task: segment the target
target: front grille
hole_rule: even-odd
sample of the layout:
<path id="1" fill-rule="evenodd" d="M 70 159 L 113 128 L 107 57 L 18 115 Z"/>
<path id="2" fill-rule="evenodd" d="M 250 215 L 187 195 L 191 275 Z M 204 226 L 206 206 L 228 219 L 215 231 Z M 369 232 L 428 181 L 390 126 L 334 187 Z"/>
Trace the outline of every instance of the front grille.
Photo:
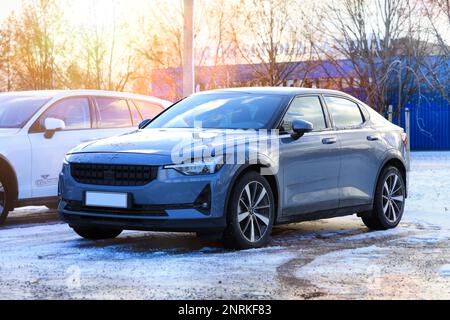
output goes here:
<path id="1" fill-rule="evenodd" d="M 136 165 L 119 165 L 74 163 L 70 165 L 71 169 L 71 175 L 77 182 L 92 185 L 117 186 L 142 186 L 147 184 L 156 179 L 158 168 L 154 166 Z"/>

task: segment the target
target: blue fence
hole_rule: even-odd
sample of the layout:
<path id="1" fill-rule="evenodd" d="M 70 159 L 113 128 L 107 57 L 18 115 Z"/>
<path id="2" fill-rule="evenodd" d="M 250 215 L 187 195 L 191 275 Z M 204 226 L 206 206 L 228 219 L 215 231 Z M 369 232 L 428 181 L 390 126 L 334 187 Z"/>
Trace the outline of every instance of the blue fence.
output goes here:
<path id="1" fill-rule="evenodd" d="M 412 150 L 450 150 L 450 104 L 438 94 L 431 92 L 427 92 L 420 95 L 415 95 L 409 98 L 407 105 L 410 111 L 410 141 Z M 404 128 L 405 126 L 405 113 L 403 110 L 399 124 Z"/>

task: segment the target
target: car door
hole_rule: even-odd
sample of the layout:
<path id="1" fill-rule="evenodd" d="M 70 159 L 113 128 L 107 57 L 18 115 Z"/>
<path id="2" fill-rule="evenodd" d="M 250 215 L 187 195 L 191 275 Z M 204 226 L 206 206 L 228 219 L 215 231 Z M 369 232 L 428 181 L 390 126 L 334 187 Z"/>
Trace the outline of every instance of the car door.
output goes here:
<path id="1" fill-rule="evenodd" d="M 29 131 L 29 138 L 31 145 L 32 197 L 37 198 L 52 197 L 57 195 L 57 191 L 58 177 L 61 170 L 63 159 L 68 151 L 83 142 L 96 137 L 96 131 L 93 127 L 93 116 L 89 97 L 73 97 L 61 100 L 55 103 L 44 112 L 32 126 Z M 63 130 L 52 132 L 46 132 L 45 127 L 45 120 L 51 118 L 58 119 L 64 121 L 65 127 Z"/>
<path id="2" fill-rule="evenodd" d="M 377 176 L 382 154 L 385 149 L 382 145 L 380 137 L 376 131 L 368 125 L 368 115 L 357 102 L 345 97 L 330 95 L 324 95 L 324 99 L 326 103 L 335 127 L 337 136 L 340 141 L 342 158 L 341 171 L 339 180 L 340 200 L 340 207 L 345 208 L 370 204 L 372 200 L 375 183 Z"/>
<path id="3" fill-rule="evenodd" d="M 282 122 L 281 130 L 287 133 L 291 132 L 292 120 L 301 119 L 311 122 L 314 127 L 313 132 L 306 134 L 298 140 L 293 139 L 289 134 L 283 136 L 280 145 L 280 166 L 283 176 L 283 215 L 288 216 L 305 214 L 337 208 L 339 203 L 338 181 L 340 166 L 340 146 L 338 137 L 332 129 L 320 95 L 297 96 L 292 102 Z"/>
<path id="4" fill-rule="evenodd" d="M 98 139 L 102 138 L 106 138 L 130 132 L 136 129 L 142 118 L 128 99 L 117 97 L 94 97 L 94 103 L 96 111 L 96 125 L 99 130 L 97 134 Z"/>

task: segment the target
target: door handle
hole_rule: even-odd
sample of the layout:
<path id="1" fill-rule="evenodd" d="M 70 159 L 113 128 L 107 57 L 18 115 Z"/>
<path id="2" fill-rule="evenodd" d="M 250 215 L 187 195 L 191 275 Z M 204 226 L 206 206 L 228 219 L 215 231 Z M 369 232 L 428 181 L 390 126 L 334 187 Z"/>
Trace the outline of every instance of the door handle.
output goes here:
<path id="1" fill-rule="evenodd" d="M 379 136 L 375 135 L 370 135 L 372 136 L 368 136 L 367 139 L 369 141 L 378 141 L 380 139 Z"/>
<path id="2" fill-rule="evenodd" d="M 327 144 L 328 145 L 337 143 L 337 139 L 335 138 L 324 138 L 322 141 L 323 144 Z"/>

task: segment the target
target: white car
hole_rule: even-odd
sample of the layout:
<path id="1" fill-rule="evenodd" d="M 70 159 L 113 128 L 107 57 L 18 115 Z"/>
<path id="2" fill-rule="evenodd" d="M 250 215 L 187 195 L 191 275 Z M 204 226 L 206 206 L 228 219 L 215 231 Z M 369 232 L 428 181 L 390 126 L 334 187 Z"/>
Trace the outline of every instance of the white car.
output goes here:
<path id="1" fill-rule="evenodd" d="M 102 91 L 82 90 L 78 91 L 40 91 L 0 93 L 0 225 L 4 222 L 9 212 L 18 207 L 33 205 L 45 205 L 51 208 L 56 208 L 58 178 L 65 154 L 71 149 L 80 144 L 129 132 L 136 128 L 142 121 L 153 118 L 172 104 L 168 101 L 148 96 Z"/>

